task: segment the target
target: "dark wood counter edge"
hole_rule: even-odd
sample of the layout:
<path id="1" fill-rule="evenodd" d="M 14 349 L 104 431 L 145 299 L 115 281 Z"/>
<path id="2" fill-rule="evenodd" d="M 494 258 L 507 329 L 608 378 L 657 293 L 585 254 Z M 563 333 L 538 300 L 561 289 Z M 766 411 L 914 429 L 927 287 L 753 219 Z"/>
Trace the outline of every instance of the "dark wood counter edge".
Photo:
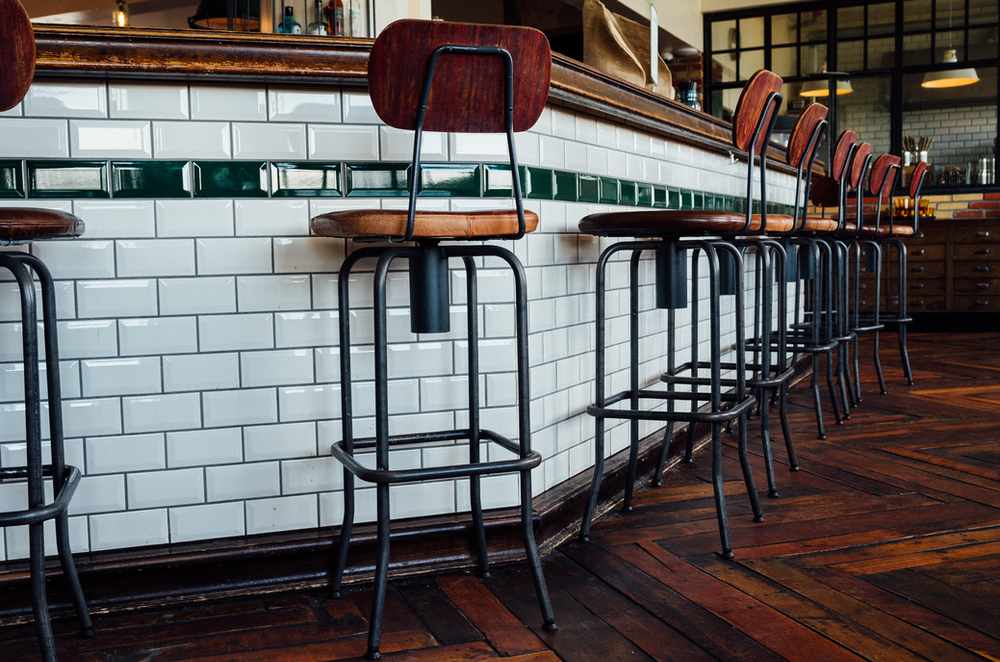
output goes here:
<path id="1" fill-rule="evenodd" d="M 191 79 L 210 76 L 217 81 L 360 86 L 366 85 L 367 62 L 372 40 L 308 36 L 287 37 L 282 35 L 241 33 L 226 34 L 150 29 L 118 29 L 39 25 L 35 27 L 37 47 L 36 77 L 101 76 L 111 79 Z M 550 101 L 579 111 L 647 130 L 683 144 L 726 155 L 733 151 L 730 124 L 620 80 L 562 55 L 554 54 Z M 773 144 L 768 154 L 772 168 L 789 173 L 793 172 L 783 161 L 783 148 Z"/>

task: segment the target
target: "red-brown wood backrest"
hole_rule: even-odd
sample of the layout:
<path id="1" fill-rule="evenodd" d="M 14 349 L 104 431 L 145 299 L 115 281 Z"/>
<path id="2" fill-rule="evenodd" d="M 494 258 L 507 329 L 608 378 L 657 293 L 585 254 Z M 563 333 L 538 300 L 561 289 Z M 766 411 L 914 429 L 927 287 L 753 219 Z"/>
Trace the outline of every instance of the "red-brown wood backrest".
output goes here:
<path id="1" fill-rule="evenodd" d="M 909 194 L 911 198 L 916 198 L 919 192 L 922 182 L 927 170 L 927 165 L 924 161 L 917 164 L 917 165 L 911 175 Z"/>
<path id="2" fill-rule="evenodd" d="M 754 132 L 765 109 L 766 103 L 770 94 L 779 92 L 783 82 L 780 76 L 767 70 L 759 70 L 753 74 L 744 87 L 737 103 L 732 124 L 733 131 L 732 136 L 733 144 L 739 149 L 745 152 L 749 152 L 751 148 L 751 142 L 754 138 Z M 778 110 L 777 103 L 771 109 L 763 125 L 765 129 L 770 122 L 772 117 Z M 760 154 L 764 146 L 763 140 L 757 144 L 755 153 Z"/>
<path id="3" fill-rule="evenodd" d="M 879 199 L 884 199 L 890 195 L 898 172 L 898 168 L 890 169 L 894 166 L 899 166 L 901 161 L 900 157 L 888 154 L 883 154 L 876 159 L 872 167 L 869 179 L 869 193 Z M 888 176 L 891 171 L 893 176 Z"/>
<path id="4" fill-rule="evenodd" d="M 853 145 L 857 139 L 857 134 L 849 130 L 843 132 L 838 140 L 833 157 L 833 162 L 832 175 L 835 181 L 840 182 L 845 172 L 847 164 L 847 160 Z"/>
<path id="5" fill-rule="evenodd" d="M 872 152 L 872 145 L 866 142 L 859 145 L 856 151 L 851 171 L 849 182 L 852 188 L 859 189 L 863 182 L 866 167 L 868 166 L 870 156 Z"/>
<path id="6" fill-rule="evenodd" d="M 405 19 L 390 24 L 378 37 L 371 52 L 368 68 L 369 91 L 376 112 L 383 121 L 396 128 L 415 129 L 428 60 L 436 47 L 447 44 L 471 46 L 500 46 L 510 52 L 513 62 L 514 131 L 523 131 L 533 126 L 542 112 L 548 96 L 551 67 L 551 55 L 546 37 L 536 29 L 519 27 L 469 24 Z M 504 65 L 501 57 L 450 53 L 441 55 L 437 62 L 424 125 L 424 130 L 454 132 L 504 132 Z"/>
<path id="7" fill-rule="evenodd" d="M 787 150 L 787 163 L 796 169 L 804 159 L 808 159 L 811 154 L 807 154 L 809 144 L 817 125 L 827 117 L 828 108 L 820 103 L 812 102 L 801 112 L 792 130 Z M 812 146 L 814 151 L 818 144 Z"/>
<path id="8" fill-rule="evenodd" d="M 0 111 L 8 110 L 18 104 L 27 92 L 33 77 L 36 51 L 33 30 L 26 12 L 17 0 L 0 0 Z"/>

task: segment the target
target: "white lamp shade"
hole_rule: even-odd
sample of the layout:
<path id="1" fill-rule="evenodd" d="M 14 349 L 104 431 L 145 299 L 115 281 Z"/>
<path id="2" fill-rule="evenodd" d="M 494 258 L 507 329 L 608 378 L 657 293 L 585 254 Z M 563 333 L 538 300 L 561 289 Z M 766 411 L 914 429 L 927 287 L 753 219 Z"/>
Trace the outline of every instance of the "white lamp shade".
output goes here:
<path id="1" fill-rule="evenodd" d="M 811 80 L 804 83 L 800 92 L 800 96 L 809 97 L 828 97 L 830 92 L 828 80 Z M 849 80 L 838 79 L 836 82 L 836 94 L 839 96 L 852 93 L 853 89 Z"/>
<path id="2" fill-rule="evenodd" d="M 946 88 L 962 86 L 973 84 L 980 81 L 975 68 L 968 68 L 954 69 L 926 73 L 921 86 L 925 88 Z M 946 51 L 943 63 L 957 63 L 957 55 L 955 50 L 953 49 Z"/>

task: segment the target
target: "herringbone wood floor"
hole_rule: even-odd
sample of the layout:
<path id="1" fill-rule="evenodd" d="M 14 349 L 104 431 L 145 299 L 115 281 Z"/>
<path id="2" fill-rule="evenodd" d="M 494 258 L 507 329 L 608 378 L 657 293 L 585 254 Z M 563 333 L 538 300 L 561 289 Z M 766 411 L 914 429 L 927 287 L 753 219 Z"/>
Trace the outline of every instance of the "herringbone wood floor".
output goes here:
<path id="1" fill-rule="evenodd" d="M 529 579 L 521 565 L 498 568 L 485 582 L 462 573 L 393 582 L 382 643 L 386 659 L 447 661 L 504 658 L 521 661 L 714 660 L 793 661 L 881 660 L 1000 660 L 1000 424 L 1000 334 L 914 334 L 910 341 L 917 385 L 904 386 L 892 336 L 886 336 L 883 354 L 891 393 L 879 396 L 870 369 L 864 380 L 864 401 L 843 426 L 829 426 L 827 440 L 816 440 L 805 382 L 793 388 L 792 423 L 802 470 L 794 474 L 779 467 L 780 499 L 765 499 L 766 522 L 754 525 L 741 485 L 732 437 L 725 440 L 735 560 L 720 560 L 706 453 L 668 473 L 663 486 L 641 493 L 634 513 L 611 513 L 595 526 L 590 543 L 567 542 L 544 560 L 559 625 L 557 633 L 544 633 Z M 316 661 L 357 659 L 364 652 L 370 591 L 363 588 L 335 601 L 318 591 L 219 601 L 162 610 L 100 614 L 95 619 L 98 635 L 86 642 L 74 638 L 71 620 L 56 619 L 61 660 L 100 661 L 179 660 Z M 31 625 L 0 627 L 2 658 L 7 661 L 38 659 Z M 758 484 L 763 485 L 763 466 L 757 459 Z"/>

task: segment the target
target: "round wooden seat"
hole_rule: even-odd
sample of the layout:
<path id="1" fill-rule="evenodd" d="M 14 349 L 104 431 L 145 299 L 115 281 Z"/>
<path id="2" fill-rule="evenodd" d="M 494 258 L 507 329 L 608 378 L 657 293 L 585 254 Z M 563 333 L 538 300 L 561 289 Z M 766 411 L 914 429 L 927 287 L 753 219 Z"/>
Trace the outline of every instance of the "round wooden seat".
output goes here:
<path id="1" fill-rule="evenodd" d="M 84 233 L 85 225 L 83 221 L 70 213 L 38 208 L 0 208 L 0 243 L 9 244 L 28 242 L 37 239 L 57 239 L 78 237 Z"/>
<path id="2" fill-rule="evenodd" d="M 519 223 L 516 210 L 489 210 L 491 211 L 456 212 L 417 211 L 415 217 L 413 239 L 484 239 L 516 235 L 519 231 Z M 311 220 L 312 232 L 320 236 L 375 239 L 402 235 L 406 229 L 408 217 L 407 210 L 366 210 L 362 209 L 332 212 L 315 217 Z M 538 227 L 538 217 L 535 213 L 525 210 L 525 232 L 532 232 Z"/>
<path id="3" fill-rule="evenodd" d="M 655 237 L 712 236 L 725 233 L 742 232 L 746 226 L 746 215 L 735 212 L 721 212 L 705 210 L 652 210 L 648 211 L 626 211 L 591 214 L 579 222 L 581 232 L 600 236 L 623 237 Z M 793 226 L 793 217 L 785 215 L 767 215 L 767 231 L 789 231 Z M 754 214 L 747 232 L 761 230 L 762 216 Z"/>

